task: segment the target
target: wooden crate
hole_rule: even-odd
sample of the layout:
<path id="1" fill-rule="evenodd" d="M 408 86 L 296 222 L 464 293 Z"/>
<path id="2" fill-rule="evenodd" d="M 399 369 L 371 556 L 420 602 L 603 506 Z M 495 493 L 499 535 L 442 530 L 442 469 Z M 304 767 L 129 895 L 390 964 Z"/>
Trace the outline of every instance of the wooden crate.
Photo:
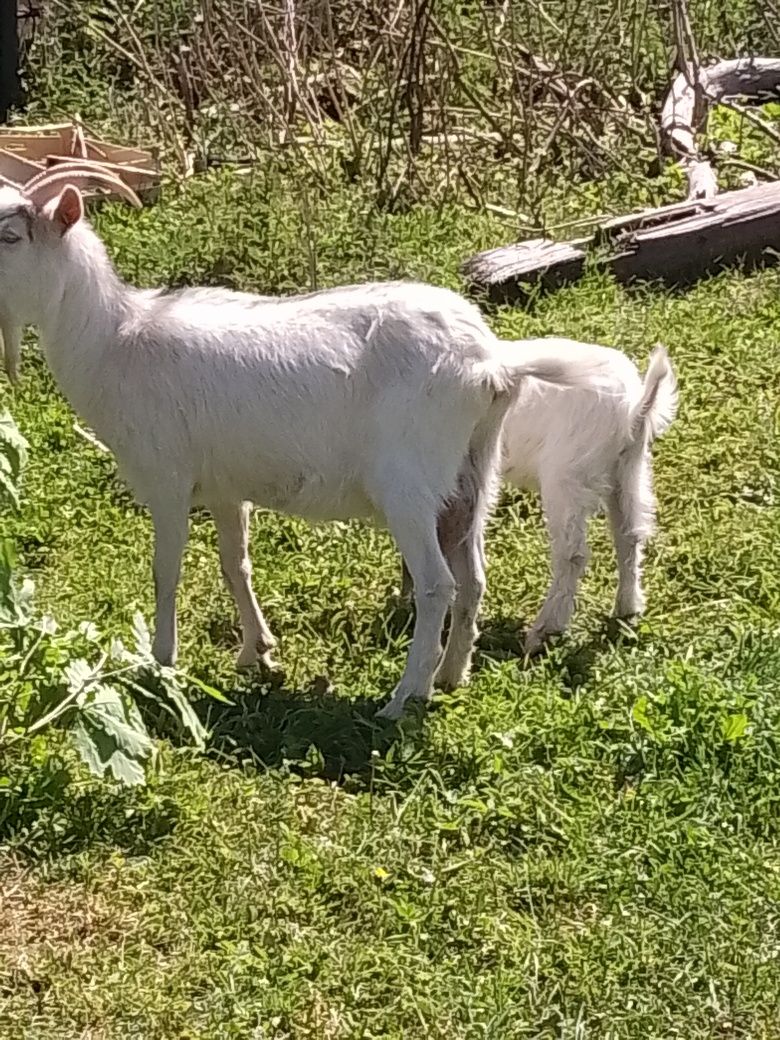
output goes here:
<path id="1" fill-rule="evenodd" d="M 99 164 L 108 171 L 119 177 L 141 197 L 150 200 L 157 195 L 160 179 L 159 163 L 151 153 L 141 149 L 122 146 L 87 135 L 75 122 L 25 127 L 0 128 L 0 174 L 22 186 L 33 177 L 47 168 L 78 158 L 84 158 Z M 84 192 L 86 198 L 95 200 L 117 198 L 108 191 L 90 189 Z"/>

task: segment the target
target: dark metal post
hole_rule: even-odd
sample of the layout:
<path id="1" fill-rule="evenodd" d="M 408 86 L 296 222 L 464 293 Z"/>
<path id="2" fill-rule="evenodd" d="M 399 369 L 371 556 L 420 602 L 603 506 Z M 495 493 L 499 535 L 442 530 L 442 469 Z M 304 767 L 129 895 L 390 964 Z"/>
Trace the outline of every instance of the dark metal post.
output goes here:
<path id="1" fill-rule="evenodd" d="M 18 70 L 17 2 L 17 0 L 0 0 L 0 123 L 6 123 L 9 108 L 21 101 L 21 94 Z"/>

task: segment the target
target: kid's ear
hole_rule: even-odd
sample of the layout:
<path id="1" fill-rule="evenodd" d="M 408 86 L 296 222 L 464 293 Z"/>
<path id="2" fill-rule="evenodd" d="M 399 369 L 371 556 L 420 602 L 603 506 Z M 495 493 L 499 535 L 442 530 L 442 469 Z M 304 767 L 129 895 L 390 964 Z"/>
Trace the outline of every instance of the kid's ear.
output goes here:
<path id="1" fill-rule="evenodd" d="M 73 185 L 66 185 L 60 194 L 44 206 L 43 215 L 53 223 L 59 230 L 61 235 L 65 234 L 72 226 L 82 219 L 84 213 L 83 202 L 81 194 Z"/>

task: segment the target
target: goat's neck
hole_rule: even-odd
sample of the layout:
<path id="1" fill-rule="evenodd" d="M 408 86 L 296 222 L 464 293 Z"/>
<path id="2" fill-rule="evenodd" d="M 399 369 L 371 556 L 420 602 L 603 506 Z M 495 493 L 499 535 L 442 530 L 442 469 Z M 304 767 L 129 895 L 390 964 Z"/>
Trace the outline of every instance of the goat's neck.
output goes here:
<path id="1" fill-rule="evenodd" d="M 125 314 L 130 290 L 122 282 L 114 269 L 101 241 L 88 225 L 77 225 L 67 235 L 62 244 L 64 255 L 55 259 L 61 266 L 52 279 L 57 288 L 39 303 L 39 322 L 42 349 L 55 378 L 75 409 L 89 422 L 98 388 L 105 387 L 105 380 L 98 377 L 105 372 L 106 353 L 116 347 L 119 329 Z"/>

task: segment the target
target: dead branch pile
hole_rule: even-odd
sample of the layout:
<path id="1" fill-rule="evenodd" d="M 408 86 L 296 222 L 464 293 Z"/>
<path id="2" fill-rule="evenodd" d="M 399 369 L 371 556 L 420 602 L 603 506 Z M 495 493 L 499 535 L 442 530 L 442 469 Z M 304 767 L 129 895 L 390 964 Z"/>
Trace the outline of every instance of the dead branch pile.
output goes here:
<path id="1" fill-rule="evenodd" d="M 643 1 L 539 4 L 537 0 L 499 0 L 471 5 L 442 0 L 182 0 L 177 4 L 147 3 L 128 5 L 122 0 L 74 6 L 69 0 L 47 0 L 45 29 L 38 36 L 41 53 L 30 57 L 30 67 L 57 71 L 72 62 L 71 39 L 79 58 L 114 84 L 144 100 L 138 111 L 188 166 L 256 158 L 260 149 L 294 146 L 299 160 L 315 171 L 337 158 L 348 175 L 374 182 L 381 197 L 440 198 L 450 190 L 480 206 L 521 207 L 535 215 L 543 181 L 551 170 L 577 185 L 619 170 L 635 174 L 638 154 L 646 165 L 656 154 L 650 107 L 659 66 L 664 68 L 667 15 Z"/>
<path id="2" fill-rule="evenodd" d="M 703 68 L 692 62 L 684 62 L 684 69 L 674 80 L 661 112 L 661 131 L 667 151 L 680 162 L 688 178 L 688 201 L 633 214 L 602 224 L 593 236 L 565 243 L 538 238 L 476 254 L 461 267 L 467 281 L 499 301 L 525 296 L 529 284 L 553 288 L 580 277 L 589 254 L 620 281 L 659 280 L 672 285 L 686 284 L 735 261 L 750 266 L 776 262 L 780 254 L 780 181 L 720 194 L 712 163 L 701 155 L 696 145 L 696 132 L 712 103 L 740 98 L 759 105 L 780 97 L 780 59 L 753 57 L 720 62 Z M 759 120 L 764 130 L 780 142 L 780 135 Z"/>

